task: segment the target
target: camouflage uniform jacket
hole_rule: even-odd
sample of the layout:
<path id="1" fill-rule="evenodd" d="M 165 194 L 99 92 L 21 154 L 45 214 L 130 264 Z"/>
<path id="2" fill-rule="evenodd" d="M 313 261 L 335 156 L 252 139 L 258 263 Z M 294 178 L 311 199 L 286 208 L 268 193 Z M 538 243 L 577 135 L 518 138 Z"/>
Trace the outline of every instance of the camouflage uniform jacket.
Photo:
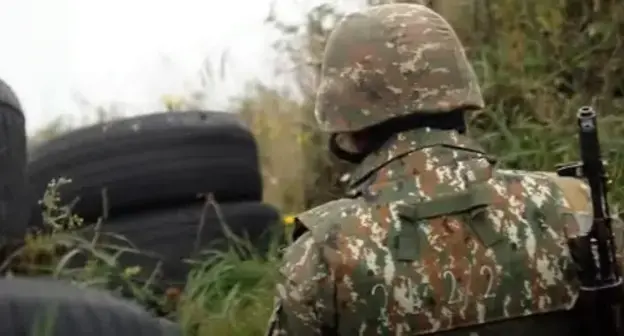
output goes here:
<path id="1" fill-rule="evenodd" d="M 564 312 L 573 306 L 578 295 L 578 284 L 566 240 L 589 228 L 591 207 L 585 184 L 575 179 L 558 177 L 551 173 L 497 170 L 494 163 L 472 139 L 452 131 L 420 130 L 399 134 L 380 150 L 366 159 L 352 176 L 354 196 L 327 203 L 297 216 L 297 224 L 308 229 L 287 250 L 281 270 L 284 280 L 277 286 L 278 302 L 266 335 L 422 335 L 434 333 L 453 335 L 528 335 L 553 334 L 544 322 L 526 325 L 533 318 L 551 312 Z M 521 321 L 488 332 L 484 327 L 496 321 Z"/>

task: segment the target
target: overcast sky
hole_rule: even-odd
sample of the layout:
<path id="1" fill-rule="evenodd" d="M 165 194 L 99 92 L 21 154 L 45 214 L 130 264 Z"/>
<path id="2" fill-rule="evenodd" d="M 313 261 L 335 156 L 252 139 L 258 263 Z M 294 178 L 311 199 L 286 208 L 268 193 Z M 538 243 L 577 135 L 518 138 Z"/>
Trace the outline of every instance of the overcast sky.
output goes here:
<path id="1" fill-rule="evenodd" d="M 277 33 L 263 23 L 270 7 L 270 0 L 7 0 L 3 0 L 0 15 L 0 77 L 14 88 L 22 102 L 27 118 L 27 130 L 31 133 L 62 114 L 78 116 L 87 109 L 76 103 L 75 96 L 81 96 L 94 105 L 122 103 L 130 107 L 132 113 L 148 113 L 159 107 L 161 95 L 185 92 L 192 86 L 204 59 L 208 57 L 217 62 L 224 51 L 228 53 L 226 81 L 214 88 L 212 105 L 216 108 L 223 106 L 231 96 L 239 92 L 244 82 L 253 78 L 270 81 L 273 56 L 270 46 Z M 290 21 L 299 20 L 306 9 L 321 0 L 279 0 L 276 5 L 280 16 Z M 360 2 L 356 0 L 334 1 L 351 9 Z"/>

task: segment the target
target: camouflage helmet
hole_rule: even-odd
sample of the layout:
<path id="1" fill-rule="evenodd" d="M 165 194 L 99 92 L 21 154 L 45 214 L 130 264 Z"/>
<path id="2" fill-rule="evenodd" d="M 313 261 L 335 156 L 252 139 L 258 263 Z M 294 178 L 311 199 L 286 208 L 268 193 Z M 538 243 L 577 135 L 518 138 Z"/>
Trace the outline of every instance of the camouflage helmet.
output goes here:
<path id="1" fill-rule="evenodd" d="M 464 49 L 454 30 L 444 18 L 424 5 L 412 4 L 390 4 L 370 7 L 363 11 L 350 14 L 341 20 L 329 37 L 324 54 L 319 87 L 316 99 L 315 116 L 321 130 L 332 133 L 357 131 L 383 122 L 389 119 L 415 113 L 443 113 L 460 108 L 481 109 L 484 104 L 477 77 L 465 54 Z"/>

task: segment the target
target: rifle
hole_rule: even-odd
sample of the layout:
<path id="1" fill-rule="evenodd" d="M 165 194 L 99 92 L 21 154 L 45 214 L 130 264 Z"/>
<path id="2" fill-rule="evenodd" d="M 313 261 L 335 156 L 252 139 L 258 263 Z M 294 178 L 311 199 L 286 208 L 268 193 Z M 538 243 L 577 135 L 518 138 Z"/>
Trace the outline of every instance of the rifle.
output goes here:
<path id="1" fill-rule="evenodd" d="M 612 229 L 610 212 L 607 197 L 607 185 L 608 181 L 604 163 L 601 156 L 597 125 L 597 115 L 594 109 L 588 105 L 579 109 L 577 115 L 579 134 L 579 141 L 581 162 L 557 166 L 557 175 L 567 177 L 573 177 L 586 180 L 590 189 L 593 212 L 592 226 L 588 233 L 570 241 L 570 250 L 579 270 L 580 289 L 579 298 L 575 310 L 580 314 L 579 318 L 581 334 L 588 336 L 592 335 L 619 336 L 624 335 L 622 308 L 624 290 L 620 266 L 616 258 L 616 248 Z"/>

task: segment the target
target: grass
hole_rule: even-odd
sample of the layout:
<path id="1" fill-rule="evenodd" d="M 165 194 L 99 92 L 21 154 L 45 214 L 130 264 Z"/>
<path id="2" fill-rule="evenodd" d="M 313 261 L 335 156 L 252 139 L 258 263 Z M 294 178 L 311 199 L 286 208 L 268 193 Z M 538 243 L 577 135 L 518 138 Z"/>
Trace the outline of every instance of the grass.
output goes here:
<path id="1" fill-rule="evenodd" d="M 197 327 L 198 335 L 261 335 L 266 328 L 269 317 L 271 313 L 274 295 L 276 259 L 262 260 L 257 259 L 243 260 L 234 254 L 226 254 L 215 258 L 212 262 L 201 267 L 191 276 L 183 298 L 181 302 L 180 315 L 180 320 L 188 333 Z"/>
<path id="2" fill-rule="evenodd" d="M 9 275 L 30 276 L 48 276 L 73 282 L 78 285 L 106 289 L 118 295 L 138 302 L 156 315 L 163 316 L 180 323 L 186 335 L 258 335 L 263 333 L 272 310 L 276 273 L 281 247 L 274 242 L 267 253 L 259 254 L 251 244 L 237 237 L 230 236 L 232 246 L 226 251 L 205 251 L 199 260 L 188 261 L 195 264 L 184 287 L 170 287 L 163 290 L 149 279 L 139 278 L 140 269 L 133 265 L 120 265 L 117 261 L 120 253 L 137 253 L 123 244 L 113 246 L 103 243 L 102 236 L 107 233 L 101 232 L 89 240 L 69 229 L 79 229 L 85 225 L 79 218 L 71 214 L 69 208 L 59 204 L 58 187 L 71 182 L 63 179 L 51 183 L 43 198 L 44 220 L 49 230 L 28 235 L 24 246 L 17 250 L 0 268 Z M 86 257 L 86 262 L 79 267 L 71 261 L 78 257 Z M 283 225 L 292 224 L 293 216 L 285 216 Z"/>

